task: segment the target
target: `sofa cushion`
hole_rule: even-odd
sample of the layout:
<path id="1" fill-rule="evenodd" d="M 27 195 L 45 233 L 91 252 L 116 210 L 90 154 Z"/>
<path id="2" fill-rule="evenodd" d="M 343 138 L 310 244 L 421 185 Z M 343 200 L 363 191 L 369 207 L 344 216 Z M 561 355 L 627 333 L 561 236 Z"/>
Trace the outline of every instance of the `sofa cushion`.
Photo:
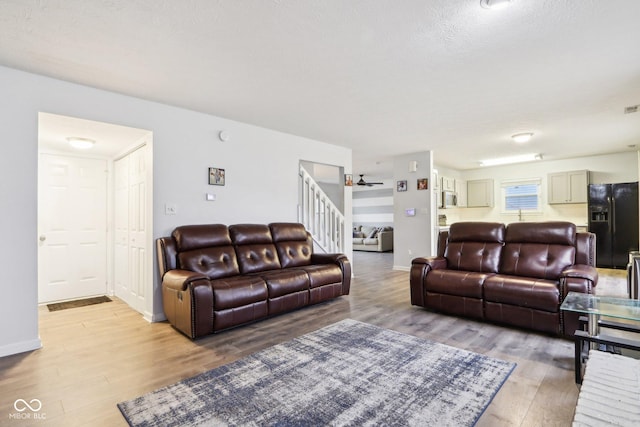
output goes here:
<path id="1" fill-rule="evenodd" d="M 505 238 L 505 225 L 501 223 L 481 222 L 461 222 L 459 223 L 455 223 L 450 226 L 448 238 L 450 242 L 482 242 L 503 243 Z"/>
<path id="2" fill-rule="evenodd" d="M 309 265 L 312 252 L 313 252 L 312 241 L 308 233 L 302 224 L 296 223 L 273 223 L 269 225 L 278 255 L 280 264 L 282 268 L 287 268 L 304 265 Z"/>
<path id="3" fill-rule="evenodd" d="M 175 240 L 178 252 L 186 251 L 208 247 L 223 246 L 231 245 L 231 240 L 227 226 L 220 224 L 204 224 L 200 225 L 189 225 L 177 227 L 173 232 L 172 235 Z"/>
<path id="4" fill-rule="evenodd" d="M 461 271 L 437 269 L 432 271 L 426 276 L 425 287 L 426 291 L 434 293 L 460 296 L 481 299 L 483 298 L 483 284 L 487 278 L 492 274 L 478 273 L 473 273 Z"/>
<path id="5" fill-rule="evenodd" d="M 214 299 L 214 310 L 220 310 L 244 306 L 261 301 L 266 301 L 268 297 L 267 286 L 263 279 L 258 276 L 236 276 L 234 277 L 212 280 L 211 283 Z"/>
<path id="6" fill-rule="evenodd" d="M 238 224 L 229 227 L 229 232 L 231 239 L 235 246 L 239 268 L 241 274 L 246 274 L 277 269 L 281 268 L 276 248 L 272 240 L 271 231 L 267 225 L 257 224 Z"/>
<path id="7" fill-rule="evenodd" d="M 364 244 L 364 239 L 362 238 L 353 238 L 353 242 L 352 242 L 354 245 L 359 244 Z"/>
<path id="8" fill-rule="evenodd" d="M 178 254 L 179 266 L 183 269 L 192 271 L 207 275 L 211 279 L 215 279 L 237 275 L 239 274 L 239 268 L 234 248 L 230 245 L 226 246 L 210 247 L 182 252 Z"/>
<path id="9" fill-rule="evenodd" d="M 342 271 L 336 264 L 317 264 L 302 267 L 300 268 L 308 274 L 310 288 L 315 288 L 329 284 L 342 283 Z"/>
<path id="10" fill-rule="evenodd" d="M 505 229 L 504 224 L 484 222 L 462 222 L 452 224 L 449 231 L 448 242 L 444 255 L 447 260 L 449 269 L 475 272 L 498 273 Z"/>
<path id="11" fill-rule="evenodd" d="M 366 238 L 364 239 L 363 240 L 363 244 L 366 245 L 377 245 L 378 243 L 378 238 Z"/>
<path id="12" fill-rule="evenodd" d="M 537 243 L 553 245 L 576 246 L 576 227 L 573 223 L 561 221 L 550 221 L 548 222 L 531 222 L 513 223 L 509 224 L 506 230 L 505 242 L 530 243 Z"/>
<path id="13" fill-rule="evenodd" d="M 527 243 L 507 243 L 503 251 L 502 263 L 500 269 L 501 273 L 509 275 L 529 277 L 557 281 L 562 271 L 568 267 L 574 264 L 575 254 L 575 247 L 569 246 Z"/>
<path id="14" fill-rule="evenodd" d="M 499 274 L 488 278 L 484 283 L 484 300 L 493 302 L 524 307 L 551 312 L 558 312 L 558 308 L 560 303 L 560 294 L 558 284 L 552 281 L 521 277 L 516 277 Z"/>
<path id="15" fill-rule="evenodd" d="M 363 234 L 365 238 L 372 238 L 376 236 L 378 232 L 378 228 L 374 226 L 363 226 L 365 225 L 361 226 L 361 231 Z"/>
<path id="16" fill-rule="evenodd" d="M 460 270 L 472 272 L 497 273 L 500 265 L 500 256 L 502 249 L 502 243 L 494 243 L 469 241 L 467 242 L 449 242 L 445 251 L 445 257 L 447 260 L 448 268 L 454 270 Z"/>
<path id="17" fill-rule="evenodd" d="M 274 298 L 279 297 L 284 295 L 301 291 L 309 291 L 309 279 L 307 274 L 303 270 L 288 269 L 286 270 L 276 270 L 259 273 L 257 274 L 266 282 L 268 293 L 268 298 Z"/>
<path id="18" fill-rule="evenodd" d="M 575 225 L 568 222 L 554 221 L 556 222 L 526 223 L 512 223 L 507 228 L 500 272 L 504 274 L 537 278 L 556 281 L 563 270 L 575 263 L 576 251 L 576 240 Z"/>

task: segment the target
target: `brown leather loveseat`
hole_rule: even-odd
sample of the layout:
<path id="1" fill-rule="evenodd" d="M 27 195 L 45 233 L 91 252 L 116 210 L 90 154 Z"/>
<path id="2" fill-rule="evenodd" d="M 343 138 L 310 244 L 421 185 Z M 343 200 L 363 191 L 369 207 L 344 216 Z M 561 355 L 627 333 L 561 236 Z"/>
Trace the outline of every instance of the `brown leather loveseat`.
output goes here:
<path id="1" fill-rule="evenodd" d="M 314 254 L 312 238 L 303 225 L 295 223 L 273 223 L 268 225 L 256 224 L 241 224 L 228 226 L 220 224 L 180 226 L 175 229 L 170 237 L 157 239 L 157 252 L 162 283 L 163 305 L 166 317 L 173 326 L 192 339 L 280 313 L 348 294 L 350 289 L 351 267 L 348 258 L 342 254 Z"/>
<path id="2" fill-rule="evenodd" d="M 595 236 L 591 233 L 576 233 L 575 225 L 568 222 L 513 223 L 506 226 L 500 223 L 470 222 L 453 223 L 448 231 L 440 232 L 438 243 L 438 256 L 429 258 L 417 258 L 413 260 L 410 275 L 411 303 L 437 311 L 505 324 L 556 334 L 572 336 L 579 325 L 577 313 L 563 313 L 559 307 L 569 291 L 593 293 L 598 277 L 595 267 Z"/>

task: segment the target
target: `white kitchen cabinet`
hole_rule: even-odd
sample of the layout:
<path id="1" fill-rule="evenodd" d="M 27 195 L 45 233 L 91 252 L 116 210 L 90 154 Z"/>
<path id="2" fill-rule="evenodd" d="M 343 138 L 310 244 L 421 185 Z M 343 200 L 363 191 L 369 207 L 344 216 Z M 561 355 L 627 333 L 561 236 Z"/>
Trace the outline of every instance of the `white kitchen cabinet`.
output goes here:
<path id="1" fill-rule="evenodd" d="M 459 179 L 455 179 L 455 189 L 457 196 L 457 207 L 467 207 L 467 181 Z"/>
<path id="2" fill-rule="evenodd" d="M 588 197 L 589 171 L 585 170 L 562 172 L 548 174 L 547 178 L 548 184 L 548 204 L 559 204 L 582 203 L 587 203 Z"/>
<path id="3" fill-rule="evenodd" d="M 480 180 L 471 180 L 467 181 L 467 207 L 494 207 L 494 183 L 493 179 L 482 179 Z"/>
<path id="4" fill-rule="evenodd" d="M 455 192 L 455 179 L 450 177 L 442 176 L 441 179 L 441 191 L 450 191 Z"/>

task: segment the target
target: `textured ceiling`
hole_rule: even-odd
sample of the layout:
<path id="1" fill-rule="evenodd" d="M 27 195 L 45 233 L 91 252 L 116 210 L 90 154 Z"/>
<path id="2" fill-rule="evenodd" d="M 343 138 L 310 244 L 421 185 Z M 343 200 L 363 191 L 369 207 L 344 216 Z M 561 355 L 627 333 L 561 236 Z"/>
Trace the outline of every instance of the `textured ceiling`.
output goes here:
<path id="1" fill-rule="evenodd" d="M 630 150 L 629 145 L 640 144 L 640 113 L 622 114 L 626 106 L 640 104 L 640 0 L 514 0 L 509 8 L 497 11 L 481 8 L 477 0 L 0 0 L 0 64 L 19 69 L 220 116 L 352 148 L 354 152 L 354 172 L 383 177 L 390 175 L 392 156 L 434 149 L 437 164 L 460 169 L 477 168 L 479 160 L 500 155 L 539 151 L 546 160 Z M 526 146 L 514 146 L 509 136 L 524 130 L 536 133 Z"/>

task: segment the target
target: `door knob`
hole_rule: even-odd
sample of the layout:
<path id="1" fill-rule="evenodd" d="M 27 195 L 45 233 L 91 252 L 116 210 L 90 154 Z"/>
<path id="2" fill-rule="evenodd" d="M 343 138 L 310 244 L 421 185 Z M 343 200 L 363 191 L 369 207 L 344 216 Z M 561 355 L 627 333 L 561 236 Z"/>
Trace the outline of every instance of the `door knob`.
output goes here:
<path id="1" fill-rule="evenodd" d="M 40 235 L 39 238 L 40 241 L 43 242 L 46 240 L 46 236 L 44 235 Z"/>

